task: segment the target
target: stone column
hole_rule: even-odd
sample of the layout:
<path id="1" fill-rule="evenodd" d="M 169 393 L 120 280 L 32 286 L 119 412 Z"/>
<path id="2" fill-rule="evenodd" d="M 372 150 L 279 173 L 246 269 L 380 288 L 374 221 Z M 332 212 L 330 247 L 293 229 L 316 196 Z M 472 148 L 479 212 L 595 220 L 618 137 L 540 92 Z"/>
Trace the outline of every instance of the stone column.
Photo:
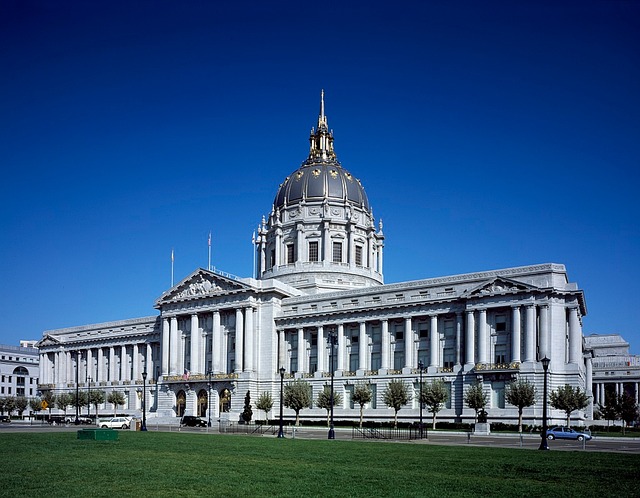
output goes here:
<path id="1" fill-rule="evenodd" d="M 115 349 L 113 346 L 109 347 L 109 381 L 113 382 L 114 381 L 116 380 L 115 369 Z"/>
<path id="2" fill-rule="evenodd" d="M 337 370 L 341 372 L 345 371 L 344 370 L 345 349 L 344 326 L 342 323 L 338 325 L 338 345 L 337 366 Z"/>
<path id="3" fill-rule="evenodd" d="M 97 352 L 97 358 L 96 381 L 101 382 L 105 381 L 104 368 L 104 353 L 102 348 L 100 347 Z"/>
<path id="4" fill-rule="evenodd" d="M 244 356 L 244 323 L 243 310 L 239 307 L 236 311 L 235 336 L 235 342 L 236 346 L 235 355 L 235 372 L 243 372 L 244 368 L 244 362 L 243 364 Z"/>
<path id="5" fill-rule="evenodd" d="M 512 320 L 511 343 L 511 361 L 520 363 L 521 359 L 521 317 L 520 306 L 514 306 L 512 309 Z"/>
<path id="6" fill-rule="evenodd" d="M 153 351 L 151 343 L 146 343 L 146 351 L 144 368 L 147 372 L 151 379 L 157 380 L 156 371 L 157 366 L 154 362 L 153 357 Z"/>
<path id="7" fill-rule="evenodd" d="M 229 347 L 228 344 L 229 336 L 229 332 L 221 332 L 220 355 L 220 365 L 221 373 L 228 373 L 229 368 L 228 359 L 228 351 Z"/>
<path id="8" fill-rule="evenodd" d="M 199 341 L 199 322 L 197 313 L 192 313 L 190 319 L 190 336 L 191 340 L 190 349 L 190 366 L 188 370 L 193 374 L 197 374 L 202 373 L 200 368 L 199 361 L 199 352 L 200 348 Z"/>
<path id="9" fill-rule="evenodd" d="M 478 312 L 478 363 L 484 364 L 489 363 L 488 360 L 487 349 L 488 344 L 487 327 L 487 309 L 480 309 Z"/>
<path id="10" fill-rule="evenodd" d="M 278 331 L 278 362 L 277 369 L 284 366 L 287 371 L 290 371 L 290 366 L 288 363 L 287 365 L 286 356 L 285 331 L 282 329 Z"/>
<path id="11" fill-rule="evenodd" d="M 169 375 L 173 376 L 178 375 L 178 349 L 179 341 L 178 320 L 176 316 L 170 318 L 170 362 Z"/>
<path id="12" fill-rule="evenodd" d="M 163 377 L 168 376 L 169 372 L 169 361 L 170 339 L 170 335 L 169 318 L 163 318 L 162 323 L 161 346 L 161 373 Z"/>
<path id="13" fill-rule="evenodd" d="M 525 353 L 524 362 L 531 362 L 535 361 L 535 338 L 536 320 L 535 322 L 536 309 L 534 304 L 527 304 L 526 309 L 525 344 Z"/>
<path id="14" fill-rule="evenodd" d="M 368 353 L 368 343 L 366 331 L 366 322 L 362 321 L 359 324 L 359 370 L 366 371 L 368 363 L 367 359 Z"/>
<path id="15" fill-rule="evenodd" d="M 300 261 L 307 261 L 309 257 L 305 257 L 304 238 L 304 225 L 300 222 L 296 227 L 296 234 L 297 236 L 296 241 L 296 245 L 294 253 L 295 262 Z"/>
<path id="16" fill-rule="evenodd" d="M 577 307 L 574 307 L 569 309 L 569 363 L 579 363 L 582 351 L 582 336 Z"/>
<path id="17" fill-rule="evenodd" d="M 539 354 L 540 358 L 544 358 L 545 356 L 550 358 L 549 343 L 549 307 L 546 303 L 540 307 L 540 314 L 539 321 L 540 319 L 539 350 Z"/>
<path id="18" fill-rule="evenodd" d="M 255 371 L 254 358 L 254 311 L 252 307 L 247 307 L 245 310 L 245 358 L 246 362 L 245 369 L 247 371 Z"/>
<path id="19" fill-rule="evenodd" d="M 413 335 L 412 328 L 411 317 L 406 317 L 405 320 L 404 335 L 405 333 L 405 368 L 413 368 Z"/>
<path id="20" fill-rule="evenodd" d="M 120 380 L 123 381 L 128 380 L 127 363 L 128 363 L 127 358 L 126 346 L 122 344 L 121 348 L 120 357 Z"/>
<path id="21" fill-rule="evenodd" d="M 390 361 L 390 337 L 388 325 L 388 320 L 385 319 L 381 321 L 381 363 L 382 369 L 391 369 Z"/>
<path id="22" fill-rule="evenodd" d="M 281 259 L 281 249 L 282 231 L 279 227 L 275 231 L 275 255 L 274 268 L 276 268 L 282 264 Z"/>
<path id="23" fill-rule="evenodd" d="M 317 327 L 317 370 L 322 373 L 326 372 L 325 363 L 325 355 L 327 355 L 324 338 L 324 329 L 322 325 Z"/>
<path id="24" fill-rule="evenodd" d="M 298 359 L 298 372 L 302 373 L 306 373 L 306 346 L 304 338 L 304 329 L 302 328 L 297 329 L 298 339 L 297 353 Z"/>
<path id="25" fill-rule="evenodd" d="M 132 381 L 136 381 L 140 379 L 139 370 L 139 347 L 137 343 L 132 346 Z M 145 367 L 146 369 L 146 364 Z"/>
<path id="26" fill-rule="evenodd" d="M 438 315 L 431 315 L 430 318 L 430 356 L 429 367 L 435 369 L 439 367 L 439 346 L 440 346 L 438 326 Z"/>
<path id="27" fill-rule="evenodd" d="M 462 347 L 461 341 L 462 337 L 462 312 L 456 312 L 456 322 L 455 355 L 455 365 L 457 366 L 461 365 Z"/>
<path id="28" fill-rule="evenodd" d="M 323 239 L 324 245 L 322 259 L 323 263 L 330 263 L 332 260 L 332 253 L 330 231 L 330 223 L 327 221 L 323 221 Z"/>
<path id="29" fill-rule="evenodd" d="M 475 325 L 474 310 L 467 310 L 466 313 L 467 323 L 466 327 L 465 350 L 465 364 L 469 369 L 475 365 Z"/>
<path id="30" fill-rule="evenodd" d="M 92 366 L 93 368 L 92 348 L 88 348 L 85 352 L 86 362 L 86 372 L 87 382 L 89 377 L 95 381 L 94 374 Z"/>
<path id="31" fill-rule="evenodd" d="M 222 356 L 223 352 L 222 347 L 222 336 L 220 324 L 220 312 L 216 310 L 213 312 L 212 321 L 212 347 L 211 351 L 212 357 L 212 369 L 213 373 L 220 373 L 221 371 Z"/>

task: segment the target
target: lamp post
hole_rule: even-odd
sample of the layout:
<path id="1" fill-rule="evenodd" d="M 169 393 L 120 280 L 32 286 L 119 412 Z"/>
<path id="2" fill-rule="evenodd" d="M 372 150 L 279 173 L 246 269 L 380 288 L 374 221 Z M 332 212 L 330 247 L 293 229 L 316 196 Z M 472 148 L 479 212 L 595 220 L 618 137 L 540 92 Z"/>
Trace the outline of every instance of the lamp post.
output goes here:
<path id="1" fill-rule="evenodd" d="M 75 417 L 75 425 L 80 425 L 79 414 L 80 401 L 79 396 L 79 351 L 76 351 L 76 401 L 75 406 L 76 404 Z"/>
<path id="2" fill-rule="evenodd" d="M 545 356 L 541 361 L 543 368 L 544 372 L 543 393 L 543 421 L 541 437 L 541 442 L 538 450 L 549 450 L 547 442 L 547 378 L 548 368 L 550 363 L 550 359 Z"/>
<path id="3" fill-rule="evenodd" d="M 283 388 L 285 368 L 281 366 L 279 370 L 281 380 L 280 387 L 280 416 L 278 438 L 284 438 L 283 423 Z"/>
<path id="4" fill-rule="evenodd" d="M 91 377 L 87 377 L 87 405 L 88 409 L 87 412 L 87 416 L 90 420 L 90 415 L 91 395 L 90 385 L 91 381 Z"/>
<path id="5" fill-rule="evenodd" d="M 423 393 L 423 375 L 424 363 L 420 360 L 418 363 L 419 375 L 420 373 L 419 382 L 419 398 L 418 396 L 419 404 L 419 434 L 421 440 L 423 437 L 423 399 L 422 401 Z"/>
<path id="6" fill-rule="evenodd" d="M 142 420 L 141 431 L 147 431 L 146 420 L 146 381 L 147 375 L 146 368 L 142 373 L 143 383 L 143 387 L 142 408 L 143 416 Z"/>
<path id="7" fill-rule="evenodd" d="M 335 439 L 334 420 L 334 357 L 335 347 L 337 343 L 337 335 L 335 331 L 331 331 L 328 336 L 330 347 L 330 370 L 331 374 L 330 411 L 330 426 L 328 434 L 328 439 Z"/>
<path id="8" fill-rule="evenodd" d="M 208 415 L 208 427 L 211 427 L 211 382 L 212 372 L 210 368 L 207 373 L 208 377 L 208 399 L 207 397 L 208 405 L 207 411 Z"/>

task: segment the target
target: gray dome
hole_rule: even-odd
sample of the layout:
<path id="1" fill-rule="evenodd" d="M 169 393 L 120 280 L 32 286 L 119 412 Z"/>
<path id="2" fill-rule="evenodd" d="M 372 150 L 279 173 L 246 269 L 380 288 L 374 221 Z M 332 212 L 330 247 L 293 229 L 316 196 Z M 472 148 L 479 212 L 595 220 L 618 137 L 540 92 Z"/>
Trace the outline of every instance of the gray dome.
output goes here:
<path id="1" fill-rule="evenodd" d="M 359 180 L 346 170 L 342 168 L 337 161 L 317 161 L 308 159 L 280 185 L 279 189 L 274 201 L 275 209 L 298 203 L 304 200 L 321 200 L 326 199 L 341 202 L 350 202 L 369 212 L 369 204 L 367 196 Z"/>

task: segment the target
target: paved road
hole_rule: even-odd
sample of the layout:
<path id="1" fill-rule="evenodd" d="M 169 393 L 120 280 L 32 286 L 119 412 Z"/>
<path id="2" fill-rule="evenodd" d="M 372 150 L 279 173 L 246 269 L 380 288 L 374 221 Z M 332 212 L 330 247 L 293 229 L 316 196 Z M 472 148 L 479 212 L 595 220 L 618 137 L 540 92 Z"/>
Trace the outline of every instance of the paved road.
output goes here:
<path id="1" fill-rule="evenodd" d="M 437 432 L 429 431 L 426 438 L 422 440 L 400 441 L 408 444 L 484 446 L 509 448 L 538 449 L 541 441 L 539 435 L 535 435 L 496 434 L 485 436 L 470 435 L 462 432 Z M 640 438 L 604 437 L 595 437 L 591 441 L 585 442 L 557 440 L 548 441 L 549 450 L 574 451 L 588 451 L 634 453 L 640 453 Z M 32 424 L 13 422 L 9 424 L 0 424 L 0 434 L 7 432 L 73 432 L 90 426 L 66 426 L 62 425 L 54 426 L 37 423 Z M 311 428 L 303 427 L 294 431 L 290 427 L 286 427 L 286 438 L 319 439 L 327 439 L 329 431 L 325 428 Z M 157 426 L 149 423 L 147 428 L 151 431 L 162 431 L 219 434 L 217 424 L 212 428 L 181 428 L 177 426 L 161 425 Z M 335 433 L 337 440 L 352 440 L 352 429 L 336 428 Z M 265 433 L 263 437 L 276 437 L 271 433 Z M 369 441 L 392 441 L 375 439 Z"/>

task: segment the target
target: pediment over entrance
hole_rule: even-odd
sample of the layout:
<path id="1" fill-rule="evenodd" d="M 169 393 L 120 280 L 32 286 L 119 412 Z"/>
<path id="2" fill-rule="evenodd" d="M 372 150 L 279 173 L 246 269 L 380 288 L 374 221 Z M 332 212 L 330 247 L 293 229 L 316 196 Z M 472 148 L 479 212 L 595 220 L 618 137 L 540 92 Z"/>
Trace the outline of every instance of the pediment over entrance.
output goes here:
<path id="1" fill-rule="evenodd" d="M 472 297 L 479 297 L 495 295 L 513 294 L 536 290 L 540 290 L 536 287 L 509 279 L 501 277 L 496 277 L 483 283 L 478 286 L 463 293 L 463 297 L 469 298 Z"/>
<path id="2" fill-rule="evenodd" d="M 235 293 L 251 289 L 247 285 L 239 281 L 205 269 L 198 269 L 166 292 L 156 301 L 156 308 L 166 303 L 190 300 L 213 296 L 221 296 L 226 294 Z"/>
<path id="3" fill-rule="evenodd" d="M 53 347 L 57 346 L 61 344 L 61 343 L 62 342 L 55 338 L 48 334 L 35 344 L 35 347 L 38 348 Z"/>

